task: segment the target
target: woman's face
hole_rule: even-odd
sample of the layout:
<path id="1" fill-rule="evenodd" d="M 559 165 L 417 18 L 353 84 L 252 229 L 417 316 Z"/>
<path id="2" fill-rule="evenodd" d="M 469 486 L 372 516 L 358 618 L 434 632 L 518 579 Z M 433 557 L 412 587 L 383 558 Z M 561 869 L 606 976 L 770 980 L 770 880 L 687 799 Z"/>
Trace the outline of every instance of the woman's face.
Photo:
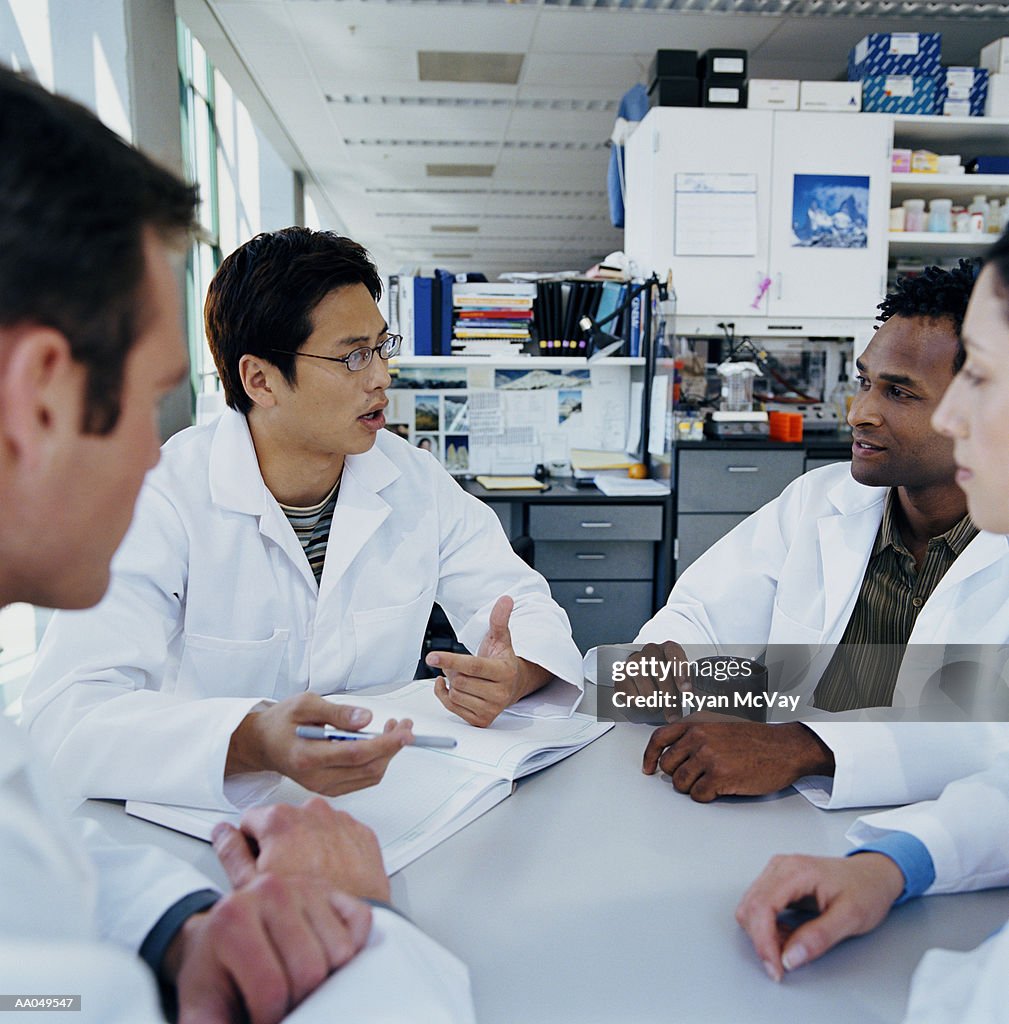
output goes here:
<path id="1" fill-rule="evenodd" d="M 997 291 L 998 271 L 989 266 L 980 275 L 971 297 L 963 325 L 962 336 L 968 360 L 950 385 L 933 417 L 933 428 L 953 439 L 957 482 L 966 494 L 971 517 L 980 529 L 1009 535 L 1009 301 Z"/>

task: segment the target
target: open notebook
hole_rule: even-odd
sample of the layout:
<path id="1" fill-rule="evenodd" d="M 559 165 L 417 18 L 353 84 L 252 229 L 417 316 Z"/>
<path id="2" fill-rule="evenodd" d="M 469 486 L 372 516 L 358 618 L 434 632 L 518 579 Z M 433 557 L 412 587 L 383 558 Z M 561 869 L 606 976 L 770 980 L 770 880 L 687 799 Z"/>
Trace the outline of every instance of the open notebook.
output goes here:
<path id="1" fill-rule="evenodd" d="M 606 732 L 613 725 L 577 713 L 568 719 L 539 719 L 503 714 L 487 729 L 474 728 L 446 710 L 434 695 L 432 680 L 418 680 L 388 694 L 365 696 L 358 693 L 334 696 L 332 701 L 366 707 L 373 712 L 372 728 L 380 728 L 388 718 L 412 718 L 416 734 L 448 735 L 459 741 L 453 750 L 406 748 L 393 758 L 380 785 L 331 799 L 331 803 L 369 825 L 377 834 L 388 873 L 398 871 L 510 795 L 515 780 L 568 757 Z M 125 810 L 137 816 L 208 841 L 215 823 L 225 819 L 237 824 L 241 814 L 129 800 Z M 314 794 L 286 778 L 266 802 L 303 803 Z"/>

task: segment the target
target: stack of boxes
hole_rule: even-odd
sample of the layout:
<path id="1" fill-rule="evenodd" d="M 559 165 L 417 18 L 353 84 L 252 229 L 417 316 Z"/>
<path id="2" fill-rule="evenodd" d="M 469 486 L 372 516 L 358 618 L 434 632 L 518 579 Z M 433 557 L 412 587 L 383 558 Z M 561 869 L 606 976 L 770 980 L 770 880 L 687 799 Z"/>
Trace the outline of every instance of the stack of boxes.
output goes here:
<path id="1" fill-rule="evenodd" d="M 697 52 L 692 50 L 657 50 L 649 71 L 649 98 L 651 106 L 674 106 L 695 107 L 699 105 L 699 84 L 696 73 L 697 63 Z"/>
<path id="2" fill-rule="evenodd" d="M 657 50 L 649 71 L 649 98 L 652 106 L 677 106 L 744 107 L 746 103 L 746 74 L 747 54 L 746 50 L 711 49 L 705 52 L 699 59 L 696 51 L 682 50 Z"/>
<path id="3" fill-rule="evenodd" d="M 988 71 L 982 68 L 955 67 L 943 68 L 940 61 L 941 34 L 932 32 L 912 33 L 877 33 L 866 36 L 850 52 L 848 64 L 848 80 L 862 82 L 862 111 L 910 115 L 983 116 L 988 85 Z"/>
<path id="4" fill-rule="evenodd" d="M 874 33 L 863 38 L 849 53 L 847 82 L 747 79 L 747 50 L 709 49 L 699 59 L 695 50 L 657 50 L 649 71 L 649 96 L 652 106 L 748 107 L 755 109 L 867 112 L 932 115 L 1009 117 L 1009 36 L 992 42 L 981 51 L 980 67 L 942 67 L 940 59 L 941 34 L 936 32 L 911 32 L 903 33 Z"/>
<path id="5" fill-rule="evenodd" d="M 747 51 L 735 49 L 710 49 L 702 55 L 697 67 L 697 74 L 701 84 L 701 105 L 707 107 L 719 107 L 740 108 L 746 106 Z"/>
<path id="6" fill-rule="evenodd" d="M 911 33 L 877 33 L 864 37 L 849 54 L 848 77 L 850 81 L 860 81 L 862 85 L 862 107 L 863 111 L 901 114 L 933 114 L 936 108 L 937 78 L 941 70 L 940 57 L 940 33 Z"/>

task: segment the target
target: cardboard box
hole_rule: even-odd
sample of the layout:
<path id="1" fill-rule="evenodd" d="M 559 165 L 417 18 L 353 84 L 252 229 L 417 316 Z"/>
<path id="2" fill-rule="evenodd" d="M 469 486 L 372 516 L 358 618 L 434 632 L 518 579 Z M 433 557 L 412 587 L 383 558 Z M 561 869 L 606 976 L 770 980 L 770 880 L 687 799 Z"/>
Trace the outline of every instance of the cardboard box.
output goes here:
<path id="1" fill-rule="evenodd" d="M 848 78 L 853 81 L 869 76 L 892 75 L 912 75 L 921 77 L 933 75 L 940 71 L 941 33 L 876 33 L 866 36 L 850 51 L 848 65 Z"/>
<path id="2" fill-rule="evenodd" d="M 703 82 L 701 88 L 701 106 L 708 107 L 742 108 L 746 106 L 746 98 L 747 94 L 745 83 L 739 81 L 729 84 L 720 76 L 713 79 L 708 79 Z"/>
<path id="3" fill-rule="evenodd" d="M 811 81 L 801 81 L 800 85 L 799 110 L 843 112 L 860 112 L 862 104 L 862 83 L 857 81 L 841 82 Z"/>
<path id="4" fill-rule="evenodd" d="M 648 75 L 648 81 L 653 82 L 662 78 L 696 78 L 696 70 L 698 58 L 697 50 L 686 50 L 658 49 L 651 62 Z"/>
<path id="5" fill-rule="evenodd" d="M 937 84 L 935 76 L 881 75 L 862 78 L 862 111 L 901 114 L 919 114 L 930 115 L 936 112 L 936 102 Z"/>
<path id="6" fill-rule="evenodd" d="M 998 118 L 1009 118 L 1009 73 L 997 73 L 989 75 L 987 93 L 984 116 Z"/>
<path id="7" fill-rule="evenodd" d="M 993 41 L 981 49 L 979 64 L 992 74 L 1009 74 L 1009 35 Z"/>
<path id="8" fill-rule="evenodd" d="M 695 107 L 699 106 L 700 91 L 700 84 L 695 77 L 663 77 L 654 81 L 648 91 L 650 106 L 657 106 Z"/>
<path id="9" fill-rule="evenodd" d="M 947 116 L 983 116 L 987 96 L 989 73 L 987 69 L 966 67 L 950 67 L 942 70 L 937 77 L 936 109 Z"/>
<path id="10" fill-rule="evenodd" d="M 799 106 L 799 80 L 765 79 L 750 79 L 747 85 L 747 106 L 751 109 L 770 109 L 797 110 Z"/>
<path id="11" fill-rule="evenodd" d="M 747 51 L 740 49 L 709 49 L 703 54 L 698 62 L 696 72 L 698 78 L 702 80 L 723 77 L 738 79 L 745 79 L 747 75 Z"/>
<path id="12" fill-rule="evenodd" d="M 904 148 L 893 148 L 891 155 L 891 173 L 911 173 L 911 164 L 912 150 Z"/>

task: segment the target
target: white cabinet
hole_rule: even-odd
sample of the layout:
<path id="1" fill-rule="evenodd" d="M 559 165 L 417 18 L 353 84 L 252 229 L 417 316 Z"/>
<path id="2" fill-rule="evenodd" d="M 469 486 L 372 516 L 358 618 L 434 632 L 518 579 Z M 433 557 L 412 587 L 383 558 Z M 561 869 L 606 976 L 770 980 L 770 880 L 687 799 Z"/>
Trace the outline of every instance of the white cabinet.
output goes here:
<path id="1" fill-rule="evenodd" d="M 646 275 L 652 268 L 662 275 L 672 268 L 678 314 L 754 315 L 752 304 L 767 273 L 768 232 L 770 215 L 772 112 L 699 108 L 655 108 L 647 115 L 628 142 L 626 154 L 627 180 L 627 201 L 625 209 L 625 250 Z M 756 190 L 756 236 L 753 256 L 676 255 L 676 175 L 717 175 L 727 173 L 753 176 Z"/>
<path id="2" fill-rule="evenodd" d="M 872 317 L 885 292 L 889 197 L 890 119 L 887 115 L 801 112 L 774 112 L 769 272 L 772 282 L 765 311 L 774 317 Z M 867 214 L 866 230 L 848 229 L 850 240 L 865 243 L 851 248 L 799 244 L 799 235 L 810 217 L 858 219 Z"/>
<path id="3" fill-rule="evenodd" d="M 886 115 L 667 108 L 653 108 L 628 142 L 625 251 L 643 270 L 672 271 L 679 316 L 872 318 L 885 289 L 891 119 Z M 756 192 L 748 204 L 736 202 L 738 240 L 747 253 L 727 255 L 712 243 L 710 255 L 696 255 L 677 230 L 678 191 L 687 175 L 702 175 L 719 187 L 714 175 L 740 175 L 739 181 Z M 808 187 L 830 192 L 832 178 L 837 178 L 835 196 L 846 188 L 859 192 L 851 202 L 861 203 L 867 186 L 867 228 L 862 246 L 851 248 L 800 245 L 795 236 L 796 221 L 809 216 Z M 770 287 L 761 291 L 761 282 L 770 278 Z M 823 212 L 829 217 L 839 212 L 830 207 Z M 715 220 L 721 212 L 711 206 Z"/>

